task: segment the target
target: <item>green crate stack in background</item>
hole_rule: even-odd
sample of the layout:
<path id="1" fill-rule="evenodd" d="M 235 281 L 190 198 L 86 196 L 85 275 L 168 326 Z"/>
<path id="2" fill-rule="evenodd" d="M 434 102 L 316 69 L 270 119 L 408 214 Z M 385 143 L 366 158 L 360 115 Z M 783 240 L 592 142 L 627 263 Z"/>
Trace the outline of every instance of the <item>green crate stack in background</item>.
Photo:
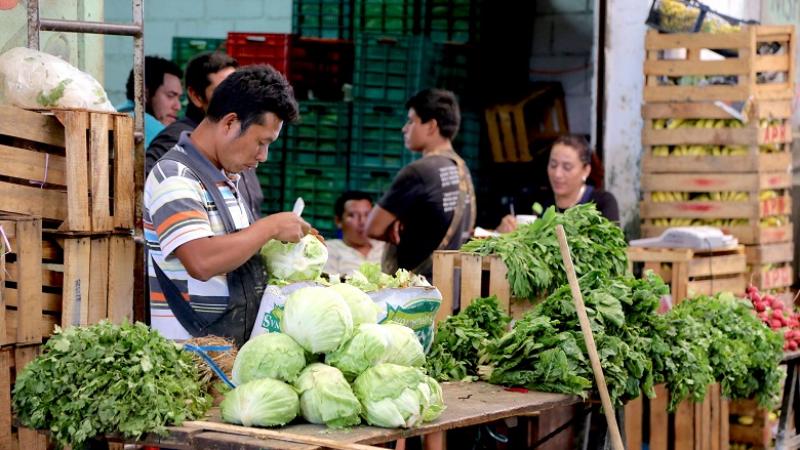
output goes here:
<path id="1" fill-rule="evenodd" d="M 261 186 L 264 199 L 261 205 L 261 212 L 263 216 L 283 211 L 284 197 L 284 165 L 282 161 L 272 161 L 270 156 L 267 162 L 259 164 L 257 171 L 257 175 Z"/>
<path id="2" fill-rule="evenodd" d="M 297 198 L 302 197 L 306 205 L 302 217 L 319 230 L 321 234 L 327 238 L 334 238 L 338 232 L 334 220 L 334 204 L 339 195 L 347 189 L 347 167 L 327 167 L 292 165 L 288 165 L 285 172 L 284 209 L 291 210 Z"/>
<path id="3" fill-rule="evenodd" d="M 293 0 L 293 33 L 306 37 L 313 37 L 350 40 L 353 36 L 353 0 Z"/>
<path id="4" fill-rule="evenodd" d="M 347 167 L 348 150 L 350 139 L 350 103 L 343 102 L 299 101 L 300 119 L 297 123 L 287 125 L 283 139 L 286 159 L 288 164 L 309 165 L 327 167 Z"/>
<path id="5" fill-rule="evenodd" d="M 481 2 L 477 0 L 427 0 L 425 12 L 425 35 L 429 36 L 435 43 L 448 42 L 463 43 L 480 41 L 480 16 Z"/>
<path id="6" fill-rule="evenodd" d="M 415 36 L 389 36 L 371 33 L 363 33 L 356 36 L 355 45 L 355 60 L 353 80 L 353 89 L 356 100 L 383 100 L 404 103 L 410 95 L 419 90 L 422 78 L 427 72 L 424 62 L 424 57 L 427 41 L 423 37 Z"/>
<path id="7" fill-rule="evenodd" d="M 356 36 L 361 33 L 375 33 L 400 36 L 418 34 L 421 30 L 420 25 L 424 19 L 424 10 L 422 6 L 425 0 L 355 0 L 354 15 L 354 32 Z"/>

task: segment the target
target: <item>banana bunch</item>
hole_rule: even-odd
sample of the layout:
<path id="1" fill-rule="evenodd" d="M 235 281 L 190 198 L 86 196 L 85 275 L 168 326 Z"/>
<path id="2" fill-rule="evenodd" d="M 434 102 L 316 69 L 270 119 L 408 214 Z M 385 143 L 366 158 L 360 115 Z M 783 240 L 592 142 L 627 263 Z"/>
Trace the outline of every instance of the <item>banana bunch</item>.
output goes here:
<path id="1" fill-rule="evenodd" d="M 783 125 L 783 119 L 769 119 L 763 118 L 759 120 L 759 127 L 762 128 L 766 128 L 770 126 L 778 126 Z"/>
<path id="2" fill-rule="evenodd" d="M 782 151 L 780 147 L 780 144 L 765 144 L 759 146 L 759 153 L 764 154 L 780 153 Z"/>
<path id="3" fill-rule="evenodd" d="M 673 218 L 669 219 L 664 218 L 660 219 L 653 219 L 653 226 L 665 227 L 688 226 L 692 225 L 692 219 L 682 218 Z"/>
<path id="4" fill-rule="evenodd" d="M 789 224 L 789 216 L 771 216 L 770 217 L 762 218 L 759 223 L 759 227 L 763 228 L 780 227 Z"/>
<path id="5" fill-rule="evenodd" d="M 776 190 L 761 190 L 759 193 L 759 201 L 763 201 L 776 198 L 780 195 L 778 191 Z"/>
<path id="6" fill-rule="evenodd" d="M 689 198 L 689 193 L 685 192 L 656 191 L 651 193 L 651 200 L 654 202 L 672 202 L 687 201 Z"/>
<path id="7" fill-rule="evenodd" d="M 670 150 L 669 146 L 661 145 L 663 146 L 654 146 L 652 150 L 653 157 L 654 156 L 659 157 L 663 157 L 671 155 L 670 154 Z"/>

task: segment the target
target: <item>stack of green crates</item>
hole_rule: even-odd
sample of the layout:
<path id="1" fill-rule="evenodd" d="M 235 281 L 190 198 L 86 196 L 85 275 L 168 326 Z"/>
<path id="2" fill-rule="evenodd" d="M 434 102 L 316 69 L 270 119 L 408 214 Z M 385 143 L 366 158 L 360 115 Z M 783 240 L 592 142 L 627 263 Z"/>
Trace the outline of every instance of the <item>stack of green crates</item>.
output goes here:
<path id="1" fill-rule="evenodd" d="M 183 71 L 189 60 L 201 53 L 216 51 L 220 51 L 225 52 L 225 48 L 226 38 L 179 37 L 173 37 L 172 44 L 172 59 Z"/>
<path id="2" fill-rule="evenodd" d="M 475 42 L 480 39 L 480 0 L 427 0 L 425 33 L 436 43 L 449 42 L 460 43 Z"/>
<path id="3" fill-rule="evenodd" d="M 381 34 L 367 33 L 357 35 L 355 43 L 355 60 L 353 81 L 354 85 L 354 95 L 357 100 L 383 100 L 404 103 L 410 95 L 419 90 L 422 77 L 427 71 L 423 61 L 427 42 L 424 38 L 416 36 L 386 36 Z"/>
<path id="4" fill-rule="evenodd" d="M 354 17 L 354 31 L 356 36 L 361 33 L 375 33 L 400 36 L 405 35 L 411 35 L 419 32 L 424 16 L 421 6 L 424 0 L 355 0 Z"/>
<path id="5" fill-rule="evenodd" d="M 327 238 L 335 237 L 337 229 L 334 220 L 334 201 L 347 189 L 347 168 L 343 166 L 337 167 L 327 167 L 288 165 L 285 172 L 284 210 L 291 210 L 297 198 L 302 197 L 306 205 L 303 214 L 303 218 L 316 228 Z"/>
<path id="6" fill-rule="evenodd" d="M 306 37 L 314 37 L 336 39 L 352 39 L 353 29 L 353 10 L 352 0 L 293 0 L 293 33 Z"/>

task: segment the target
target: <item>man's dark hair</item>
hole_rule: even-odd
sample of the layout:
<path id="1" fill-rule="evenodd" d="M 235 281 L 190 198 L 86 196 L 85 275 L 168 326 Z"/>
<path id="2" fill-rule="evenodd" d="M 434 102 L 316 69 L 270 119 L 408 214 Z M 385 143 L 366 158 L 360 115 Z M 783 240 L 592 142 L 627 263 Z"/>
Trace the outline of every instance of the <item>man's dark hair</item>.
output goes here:
<path id="1" fill-rule="evenodd" d="M 237 60 L 226 53 L 217 51 L 204 53 L 196 56 L 189 61 L 186 66 L 184 79 L 186 89 L 191 88 L 202 98 L 207 101 L 208 99 L 204 98 L 206 89 L 211 83 L 208 76 L 229 67 L 236 68 L 240 67 Z"/>
<path id="2" fill-rule="evenodd" d="M 450 91 L 438 89 L 424 89 L 413 96 L 406 102 L 405 109 L 413 109 L 420 118 L 422 123 L 427 123 L 432 119 L 436 119 L 441 136 L 450 140 L 454 139 L 458 132 L 461 118 L 459 105 L 456 96 Z"/>
<path id="3" fill-rule="evenodd" d="M 239 69 L 224 80 L 215 90 L 210 102 L 207 112 L 207 118 L 214 122 L 221 120 L 227 114 L 235 112 L 241 124 L 241 133 L 245 132 L 248 127 L 254 123 L 261 124 L 265 113 L 271 112 L 285 122 L 295 122 L 299 116 L 298 105 L 294 97 L 293 90 L 285 77 L 270 65 L 250 65 Z"/>
<path id="4" fill-rule="evenodd" d="M 367 200 L 371 203 L 373 202 L 372 197 L 368 193 L 360 191 L 350 190 L 341 194 L 336 200 L 334 206 L 334 213 L 336 218 L 341 219 L 343 215 L 345 207 L 345 202 L 352 200 Z"/>
<path id="5" fill-rule="evenodd" d="M 144 80 L 146 93 L 145 104 L 145 111 L 152 114 L 151 99 L 157 90 L 164 82 L 164 78 L 165 74 L 175 75 L 180 80 L 183 75 L 179 67 L 172 61 L 156 56 L 145 56 L 145 67 Z M 134 77 L 133 70 L 130 71 L 126 86 L 126 98 L 132 101 L 134 100 Z"/>

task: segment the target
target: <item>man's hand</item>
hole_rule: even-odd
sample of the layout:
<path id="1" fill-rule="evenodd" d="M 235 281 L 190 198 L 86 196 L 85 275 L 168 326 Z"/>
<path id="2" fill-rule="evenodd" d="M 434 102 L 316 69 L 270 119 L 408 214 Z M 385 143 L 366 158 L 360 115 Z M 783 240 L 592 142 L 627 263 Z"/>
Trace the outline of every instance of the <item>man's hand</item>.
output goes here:
<path id="1" fill-rule="evenodd" d="M 501 223 L 497 226 L 496 231 L 500 233 L 507 233 L 513 231 L 517 228 L 517 221 L 515 216 L 509 214 L 504 217 L 501 221 Z"/>
<path id="2" fill-rule="evenodd" d="M 260 222 L 264 222 L 273 232 L 273 238 L 285 242 L 298 242 L 307 234 L 312 230 L 312 227 L 302 218 L 291 212 L 282 212 L 273 214 L 259 220 Z"/>

